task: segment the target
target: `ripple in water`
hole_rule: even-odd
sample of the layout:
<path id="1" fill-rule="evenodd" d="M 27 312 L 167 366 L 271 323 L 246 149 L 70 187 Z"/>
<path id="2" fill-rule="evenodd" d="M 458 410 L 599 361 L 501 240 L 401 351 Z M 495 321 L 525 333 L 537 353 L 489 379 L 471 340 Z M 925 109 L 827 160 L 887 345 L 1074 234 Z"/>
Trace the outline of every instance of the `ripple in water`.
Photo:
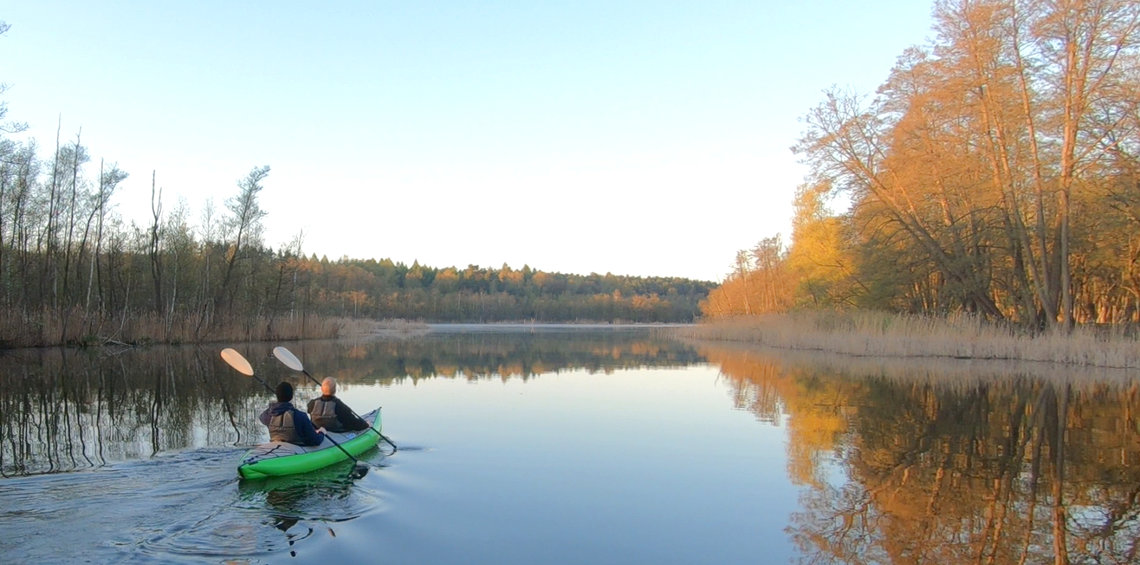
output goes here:
<path id="1" fill-rule="evenodd" d="M 368 486 L 371 473 L 356 482 L 345 477 L 351 463 L 296 477 L 254 481 L 239 481 L 235 469 L 242 450 L 219 449 L 182 452 L 145 461 L 78 472 L 6 479 L 0 493 L 0 523 L 5 524 L 5 535 L 0 537 L 0 553 L 10 562 L 81 560 L 85 561 L 178 562 L 232 560 L 259 562 L 283 553 L 317 555 L 317 548 L 335 538 L 337 524 L 352 520 L 379 507 L 379 494 Z"/>

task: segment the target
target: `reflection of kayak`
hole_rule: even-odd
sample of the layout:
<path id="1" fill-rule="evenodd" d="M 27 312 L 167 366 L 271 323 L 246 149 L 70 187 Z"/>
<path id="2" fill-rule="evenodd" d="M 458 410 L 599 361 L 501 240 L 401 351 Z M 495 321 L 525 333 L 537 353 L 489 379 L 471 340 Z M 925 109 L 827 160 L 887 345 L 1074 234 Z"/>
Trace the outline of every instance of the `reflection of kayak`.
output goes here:
<path id="1" fill-rule="evenodd" d="M 375 446 L 380 439 L 381 421 L 379 408 L 361 417 L 373 427 L 366 430 L 340 433 L 326 432 L 327 438 L 318 446 L 302 446 L 284 442 L 273 441 L 257 445 L 244 455 L 238 469 L 241 478 L 254 479 L 303 473 L 323 468 L 348 458 L 330 439 L 334 440 L 349 453 L 356 457 Z"/>

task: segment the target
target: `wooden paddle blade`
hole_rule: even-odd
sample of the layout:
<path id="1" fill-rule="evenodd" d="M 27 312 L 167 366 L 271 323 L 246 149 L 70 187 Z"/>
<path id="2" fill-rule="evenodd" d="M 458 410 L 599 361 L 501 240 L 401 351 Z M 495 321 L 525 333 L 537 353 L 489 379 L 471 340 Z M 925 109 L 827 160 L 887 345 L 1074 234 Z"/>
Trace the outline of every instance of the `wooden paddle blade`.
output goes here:
<path id="1" fill-rule="evenodd" d="M 280 361 L 289 368 L 295 371 L 304 371 L 303 365 L 299 359 L 291 352 L 283 346 L 278 346 L 273 349 L 273 355 Z"/>
<path id="2" fill-rule="evenodd" d="M 248 361 L 239 353 L 235 350 L 231 348 L 226 348 L 221 351 L 221 358 L 233 368 L 239 372 L 247 376 L 253 376 L 254 372 L 252 367 Z"/>

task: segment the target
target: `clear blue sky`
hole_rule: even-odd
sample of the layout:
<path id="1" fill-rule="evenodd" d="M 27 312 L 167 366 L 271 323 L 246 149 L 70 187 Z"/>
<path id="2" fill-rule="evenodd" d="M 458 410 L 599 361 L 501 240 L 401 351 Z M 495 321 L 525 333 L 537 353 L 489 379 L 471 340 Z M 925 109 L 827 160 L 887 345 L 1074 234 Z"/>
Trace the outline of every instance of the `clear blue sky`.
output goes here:
<path id="1" fill-rule="evenodd" d="M 736 252 L 779 232 L 789 239 L 792 195 L 806 173 L 790 150 L 804 127 L 799 118 L 822 100 L 822 91 L 833 84 L 873 93 L 903 50 L 930 36 L 929 1 L 910 0 L 876 2 L 816 1 L 340 2 L 103 2 L 39 0 L 7 3 L 0 15 L 12 28 L 0 38 L 0 74 L 11 119 L 27 122 L 47 158 L 59 125 L 65 142 L 80 133 L 94 160 L 89 175 L 95 178 L 101 158 L 132 174 L 114 200 L 123 217 L 147 222 L 152 170 L 169 212 L 183 198 L 196 225 L 209 198 L 219 210 L 253 166 L 272 166 L 262 194 L 267 244 L 280 247 L 303 230 L 306 254 L 391 259 L 440 267 L 524 265 L 547 271 L 672 276 L 719 280 L 728 272 Z"/>

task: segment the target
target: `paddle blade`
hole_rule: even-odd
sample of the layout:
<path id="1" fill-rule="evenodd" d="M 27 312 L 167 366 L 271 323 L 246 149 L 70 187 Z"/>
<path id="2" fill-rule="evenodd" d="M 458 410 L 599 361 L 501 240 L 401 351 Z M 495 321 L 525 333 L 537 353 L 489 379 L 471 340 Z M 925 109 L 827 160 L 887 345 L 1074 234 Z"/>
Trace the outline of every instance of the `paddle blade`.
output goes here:
<path id="1" fill-rule="evenodd" d="M 273 355 L 280 361 L 289 368 L 295 371 L 305 371 L 301 362 L 292 352 L 282 346 L 278 346 L 273 349 Z"/>
<path id="2" fill-rule="evenodd" d="M 367 473 L 369 468 L 366 464 L 358 462 L 354 465 L 353 469 L 349 472 L 349 478 L 355 479 L 359 479 L 364 477 Z"/>
<path id="3" fill-rule="evenodd" d="M 221 351 L 221 357 L 226 363 L 239 372 L 247 376 L 254 376 L 254 371 L 250 364 L 242 355 L 232 348 L 226 348 Z"/>

